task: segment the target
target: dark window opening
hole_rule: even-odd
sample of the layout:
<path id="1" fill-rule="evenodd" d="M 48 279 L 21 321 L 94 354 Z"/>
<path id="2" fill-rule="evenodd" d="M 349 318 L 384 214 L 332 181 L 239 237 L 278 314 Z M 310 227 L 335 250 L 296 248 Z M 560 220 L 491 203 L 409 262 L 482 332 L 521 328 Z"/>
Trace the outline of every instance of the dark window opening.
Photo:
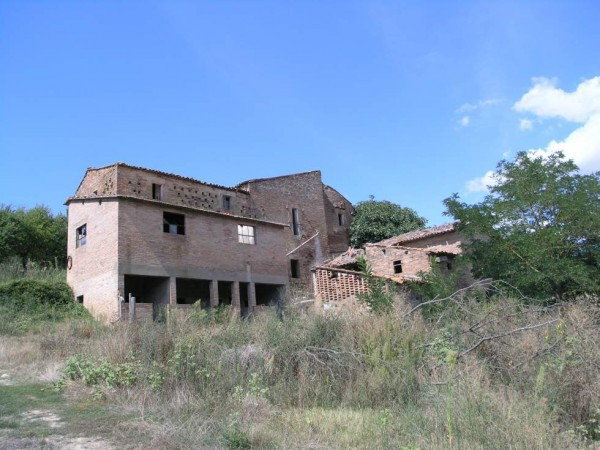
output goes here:
<path id="1" fill-rule="evenodd" d="M 162 196 L 163 186 L 159 184 L 152 184 L 152 199 L 159 200 L 159 201 L 162 200 Z"/>
<path id="2" fill-rule="evenodd" d="M 231 197 L 229 196 L 223 196 L 222 200 L 222 205 L 223 209 L 228 210 L 231 208 Z"/>
<path id="3" fill-rule="evenodd" d="M 291 259 L 290 261 L 291 275 L 292 278 L 300 278 L 299 261 L 295 259 Z"/>
<path id="4" fill-rule="evenodd" d="M 78 296 L 77 297 L 77 301 L 79 304 L 83 304 L 84 302 L 84 296 L 82 295 Z"/>
<path id="5" fill-rule="evenodd" d="M 402 264 L 401 260 L 398 260 L 393 262 L 394 272 L 396 274 L 402 273 Z"/>
<path id="6" fill-rule="evenodd" d="M 184 235 L 185 233 L 185 215 L 173 213 L 163 212 L 163 231 L 166 233 Z"/>
<path id="7" fill-rule="evenodd" d="M 87 235 L 87 225 L 85 224 L 76 229 L 76 248 L 86 245 Z"/>
<path id="8" fill-rule="evenodd" d="M 295 235 L 299 235 L 300 233 L 299 220 L 299 213 L 297 208 L 292 208 L 292 226 L 293 234 Z"/>
<path id="9" fill-rule="evenodd" d="M 448 271 L 452 270 L 452 265 L 449 261 L 447 264 L 447 269 Z"/>
<path id="10" fill-rule="evenodd" d="M 343 226 L 344 224 L 344 218 L 343 214 L 338 214 L 338 224 L 339 226 Z"/>

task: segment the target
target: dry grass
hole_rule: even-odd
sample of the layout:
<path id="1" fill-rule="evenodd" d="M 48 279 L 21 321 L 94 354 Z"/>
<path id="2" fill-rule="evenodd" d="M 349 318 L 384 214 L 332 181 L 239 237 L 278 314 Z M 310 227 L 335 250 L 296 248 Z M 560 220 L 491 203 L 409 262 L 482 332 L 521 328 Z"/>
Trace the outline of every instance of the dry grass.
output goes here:
<path id="1" fill-rule="evenodd" d="M 400 302 L 392 315 L 381 317 L 348 314 L 332 317 L 296 312 L 282 319 L 268 313 L 246 323 L 232 317 L 219 324 L 207 318 L 175 318 L 168 324 L 117 324 L 110 326 L 70 323 L 41 334 L 4 338 L 0 343 L 0 367 L 19 380 L 55 380 L 58 366 L 75 353 L 98 366 L 104 359 L 110 367 L 130 364 L 136 376 L 135 383 L 118 387 L 99 381 L 96 387 L 82 388 L 82 381 L 70 382 L 65 392 L 66 401 L 79 402 L 93 395 L 102 397 L 106 408 L 117 408 L 133 417 L 112 430 L 111 441 L 158 448 L 222 447 L 299 448 L 559 448 L 594 445 L 596 412 L 600 404 L 600 353 L 598 349 L 600 314 L 593 298 L 554 307 L 527 306 L 509 297 L 484 300 L 467 295 L 451 300 L 441 314 L 422 317 L 419 311 L 406 315 L 410 308 Z"/>

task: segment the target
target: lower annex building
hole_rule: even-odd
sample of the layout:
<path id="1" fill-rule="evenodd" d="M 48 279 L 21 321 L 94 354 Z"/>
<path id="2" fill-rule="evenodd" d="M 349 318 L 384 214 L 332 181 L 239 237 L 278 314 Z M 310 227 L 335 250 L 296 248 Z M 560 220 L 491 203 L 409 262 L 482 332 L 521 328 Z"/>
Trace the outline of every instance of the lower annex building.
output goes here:
<path id="1" fill-rule="evenodd" d="M 202 307 L 229 305 L 238 308 L 243 315 L 251 314 L 257 306 L 280 304 L 287 288 L 311 290 L 311 268 L 346 251 L 349 245 L 348 229 L 353 211 L 351 203 L 334 189 L 322 183 L 320 171 L 316 171 L 245 181 L 234 187 L 226 187 L 156 170 L 117 163 L 106 167 L 88 169 L 74 196 L 67 199 L 68 213 L 67 280 L 77 299 L 96 316 L 111 320 L 118 318 L 120 301 L 134 295 L 137 303 L 150 305 L 155 314 L 164 305 L 190 305 L 200 300 Z"/>

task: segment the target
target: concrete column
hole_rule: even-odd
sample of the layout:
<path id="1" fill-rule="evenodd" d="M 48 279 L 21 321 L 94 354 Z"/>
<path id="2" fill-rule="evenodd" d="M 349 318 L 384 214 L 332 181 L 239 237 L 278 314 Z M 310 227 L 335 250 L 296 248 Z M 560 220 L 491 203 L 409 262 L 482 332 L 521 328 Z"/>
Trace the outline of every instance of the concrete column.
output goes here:
<path id="1" fill-rule="evenodd" d="M 169 282 L 169 304 L 172 305 L 176 305 L 177 303 L 176 281 L 176 277 L 170 277 Z"/>
<path id="2" fill-rule="evenodd" d="M 315 307 L 318 311 L 322 308 L 322 304 L 323 304 L 321 293 L 319 287 L 317 276 L 317 271 L 314 271 L 312 274 L 313 294 L 314 292 L 315 302 Z"/>
<path id="3" fill-rule="evenodd" d="M 248 282 L 248 295 L 249 311 L 250 315 L 253 312 L 256 305 L 256 297 L 255 284 L 254 282 L 250 282 L 249 284 Z"/>
<path id="4" fill-rule="evenodd" d="M 211 280 L 210 287 L 210 306 L 212 307 L 216 307 L 220 304 L 219 303 L 218 280 Z"/>
<path id="5" fill-rule="evenodd" d="M 233 308 L 240 310 L 240 286 L 238 281 L 234 281 L 232 285 L 232 300 L 231 304 Z"/>

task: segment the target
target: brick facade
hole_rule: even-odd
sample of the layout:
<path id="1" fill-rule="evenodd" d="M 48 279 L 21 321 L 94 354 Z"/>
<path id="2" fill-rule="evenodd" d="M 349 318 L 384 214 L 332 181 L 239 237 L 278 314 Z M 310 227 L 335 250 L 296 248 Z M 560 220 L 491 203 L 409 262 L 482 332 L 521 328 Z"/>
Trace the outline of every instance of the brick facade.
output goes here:
<path id="1" fill-rule="evenodd" d="M 337 192 L 323 184 L 319 171 L 265 179 L 251 180 L 231 188 L 202 182 L 188 178 L 119 163 L 108 167 L 88 170 L 75 195 L 67 200 L 69 211 L 68 255 L 71 263 L 66 277 L 77 297 L 83 296 L 84 305 L 97 315 L 112 319 L 118 315 L 118 297 L 126 299 L 132 293 L 140 300 L 156 306 L 201 301 L 203 305 L 215 306 L 223 302 L 239 308 L 244 313 L 251 313 L 256 306 L 281 303 L 283 292 L 290 283 L 301 288 L 311 289 L 311 268 L 334 256 L 339 249 L 348 247 L 347 230 L 351 219 L 352 205 Z M 87 228 L 86 245 L 76 246 L 76 229 L 85 224 Z M 295 260 L 296 273 L 292 274 L 291 260 Z M 241 243 L 240 239 L 252 240 L 253 244 Z M 239 232 L 254 235 L 239 238 Z M 179 225 L 169 225 L 169 220 L 176 220 Z M 329 241 L 330 237 L 335 242 L 332 250 Z"/>
<path id="2" fill-rule="evenodd" d="M 339 309 L 340 302 L 355 303 L 356 294 L 365 290 L 365 283 L 358 270 L 356 261 L 359 256 L 364 256 L 371 268 L 374 275 L 399 284 L 408 281 L 419 281 L 419 274 L 431 271 L 433 264 L 439 264 L 442 273 L 450 273 L 453 269 L 452 264 L 453 258 L 461 253 L 460 237 L 451 223 L 437 227 L 433 227 L 397 236 L 377 243 L 365 245 L 364 249 L 349 249 L 337 257 L 314 269 L 314 287 L 317 304 L 326 306 L 330 303 Z M 464 284 L 469 284 L 474 280 L 470 279 L 460 280 Z"/>

